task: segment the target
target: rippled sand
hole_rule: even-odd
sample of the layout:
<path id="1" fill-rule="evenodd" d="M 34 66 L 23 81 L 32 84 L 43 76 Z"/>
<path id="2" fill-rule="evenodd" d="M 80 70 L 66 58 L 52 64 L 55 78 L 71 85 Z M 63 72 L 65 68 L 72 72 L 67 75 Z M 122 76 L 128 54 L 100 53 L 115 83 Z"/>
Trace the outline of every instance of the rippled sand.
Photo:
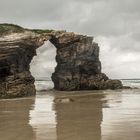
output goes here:
<path id="1" fill-rule="evenodd" d="M 36 97 L 32 97 L 19 99 L 5 100 L 0 100 L 0 140 L 140 140 L 140 90 L 124 90 L 122 91 L 100 91 L 66 92 L 60 92 L 52 91 L 42 92 L 38 93 Z"/>

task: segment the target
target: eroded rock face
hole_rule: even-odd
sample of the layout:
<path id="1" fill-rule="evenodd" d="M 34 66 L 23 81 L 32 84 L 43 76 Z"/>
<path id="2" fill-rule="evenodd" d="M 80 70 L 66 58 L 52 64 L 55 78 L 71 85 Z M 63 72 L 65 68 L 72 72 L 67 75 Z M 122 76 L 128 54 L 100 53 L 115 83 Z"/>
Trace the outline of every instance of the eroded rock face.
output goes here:
<path id="1" fill-rule="evenodd" d="M 34 34 L 30 32 L 25 32 L 23 33 L 16 33 L 6 36 L 0 38 L 0 98 L 22 97 L 25 96 L 35 95 L 35 92 L 34 79 L 31 74 L 29 70 L 30 68 L 30 63 L 34 55 L 36 55 L 36 49 L 38 46 L 38 40 Z"/>
<path id="2" fill-rule="evenodd" d="M 57 49 L 57 53 L 56 60 L 58 64 L 52 76 L 52 80 L 53 80 L 55 86 L 54 88 L 58 90 L 89 90 L 110 89 L 117 89 L 122 88 L 122 83 L 118 80 L 109 80 L 109 79 L 105 74 L 101 73 L 101 63 L 99 59 L 99 47 L 97 43 L 93 42 L 93 38 L 88 36 L 78 35 L 77 35 L 73 33 L 64 33 L 57 36 L 52 36 L 51 42 L 55 45 Z"/>
<path id="3" fill-rule="evenodd" d="M 52 79 L 54 83 L 54 88 L 58 90 L 84 90 L 111 89 L 115 89 L 122 88 L 122 83 L 117 80 L 110 80 L 105 74 L 101 73 L 101 63 L 99 60 L 99 48 L 97 43 L 93 43 L 93 38 L 88 36 L 78 35 L 73 33 L 69 33 L 64 31 L 53 31 L 45 33 L 41 30 L 37 30 L 35 33 L 34 30 L 23 30 L 23 27 L 22 30 L 16 33 L 16 31 L 12 32 L 8 31 L 8 34 L 0 34 L 0 98 L 20 97 L 34 95 L 36 91 L 34 84 L 34 79 L 30 72 L 30 63 L 32 59 L 36 54 L 36 49 L 44 44 L 45 41 L 50 40 L 54 44 L 57 49 L 57 57 L 56 55 L 57 66 L 52 76 Z"/>

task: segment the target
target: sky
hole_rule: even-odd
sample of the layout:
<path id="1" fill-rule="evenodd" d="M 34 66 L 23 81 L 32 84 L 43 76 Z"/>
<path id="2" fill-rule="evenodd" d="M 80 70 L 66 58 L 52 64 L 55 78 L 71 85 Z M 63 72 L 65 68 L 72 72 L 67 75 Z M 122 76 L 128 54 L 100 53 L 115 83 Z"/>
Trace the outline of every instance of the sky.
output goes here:
<path id="1" fill-rule="evenodd" d="M 31 28 L 42 28 L 72 31 L 76 33 L 89 35 L 94 37 L 94 41 L 98 43 L 100 47 L 100 57 L 102 64 L 102 71 L 107 74 L 111 78 L 140 78 L 140 71 L 139 73 L 140 65 L 140 0 L 0 0 L 0 23 L 12 23 L 20 25 L 24 27 Z M 53 59 L 55 58 L 53 57 L 50 58 L 50 53 L 55 54 L 55 47 L 51 45 L 47 45 L 50 49 L 47 48 L 46 51 L 42 46 L 42 50 L 38 50 L 38 53 L 40 53 L 40 57 L 35 57 L 36 61 L 30 66 L 37 65 L 37 66 L 32 73 L 37 74 L 42 67 L 42 76 L 45 72 L 47 77 L 54 68 L 56 64 Z M 47 64 L 49 68 L 47 70 Z M 39 62 L 36 60 L 40 60 Z"/>

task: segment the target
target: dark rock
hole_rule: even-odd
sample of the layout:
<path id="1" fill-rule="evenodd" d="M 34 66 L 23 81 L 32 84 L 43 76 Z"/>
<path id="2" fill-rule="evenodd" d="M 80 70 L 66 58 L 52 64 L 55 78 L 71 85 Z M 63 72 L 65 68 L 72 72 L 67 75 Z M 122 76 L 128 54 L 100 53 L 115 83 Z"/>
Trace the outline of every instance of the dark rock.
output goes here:
<path id="1" fill-rule="evenodd" d="M 34 82 L 35 81 L 31 74 L 29 70 L 30 68 L 30 63 L 34 55 L 36 55 L 36 49 L 38 46 L 38 38 L 34 35 L 35 34 L 30 32 L 14 33 L 9 34 L 10 30 L 9 33 L 7 30 L 8 34 L 9 35 L 7 35 L 0 37 L 0 98 L 6 98 L 21 97 L 35 95 L 36 91 L 35 89 Z"/>
<path id="2" fill-rule="evenodd" d="M 109 79 L 106 75 L 101 72 L 101 63 L 99 59 L 99 47 L 97 43 L 93 43 L 93 38 L 91 37 L 81 35 L 77 35 L 73 33 L 64 33 L 56 36 L 52 36 L 51 42 L 55 45 L 57 49 L 57 53 L 56 60 L 58 64 L 52 76 L 52 80 L 53 80 L 55 86 L 54 88 L 58 90 L 86 90 L 113 89 L 117 89 L 122 88 L 122 84 L 121 81 L 115 80 L 109 80 Z"/>
<path id="3" fill-rule="evenodd" d="M 133 87 L 127 86 L 123 86 L 123 89 L 140 89 L 137 87 Z"/>

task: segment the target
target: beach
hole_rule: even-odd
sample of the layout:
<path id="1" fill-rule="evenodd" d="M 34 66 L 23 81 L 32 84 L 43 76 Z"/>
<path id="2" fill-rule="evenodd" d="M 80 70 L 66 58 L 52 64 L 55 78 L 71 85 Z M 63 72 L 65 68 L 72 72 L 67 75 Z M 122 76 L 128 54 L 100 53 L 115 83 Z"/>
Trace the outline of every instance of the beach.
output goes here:
<path id="1" fill-rule="evenodd" d="M 55 140 L 119 140 L 133 140 L 139 140 L 140 134 L 140 101 L 140 89 L 129 89 L 127 90 L 118 90 L 88 91 L 79 91 L 63 92 L 52 90 L 43 91 L 38 91 L 36 97 L 30 97 L 14 99 L 0 100 L 0 139 L 5 140 Z M 40 82 L 43 86 L 43 82 Z"/>

